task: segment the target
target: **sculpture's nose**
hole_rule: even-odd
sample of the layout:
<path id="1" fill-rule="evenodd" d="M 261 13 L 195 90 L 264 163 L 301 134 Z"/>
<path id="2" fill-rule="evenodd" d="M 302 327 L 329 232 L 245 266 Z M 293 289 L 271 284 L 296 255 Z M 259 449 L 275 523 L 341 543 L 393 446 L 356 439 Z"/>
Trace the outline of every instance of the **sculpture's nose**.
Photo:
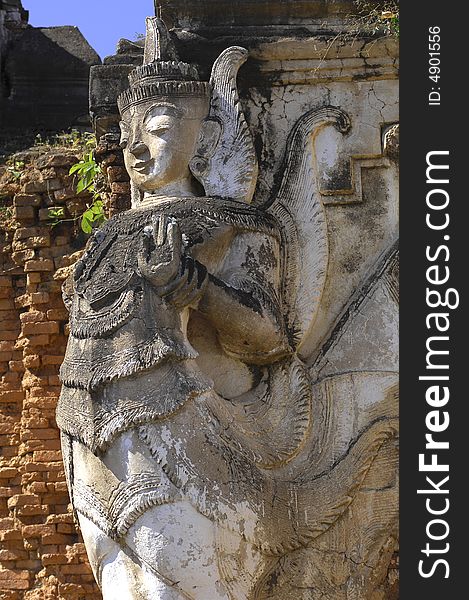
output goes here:
<path id="1" fill-rule="evenodd" d="M 146 144 L 138 140 L 131 144 L 131 145 L 129 149 L 130 153 L 132 153 L 135 157 L 139 157 L 149 150 Z"/>

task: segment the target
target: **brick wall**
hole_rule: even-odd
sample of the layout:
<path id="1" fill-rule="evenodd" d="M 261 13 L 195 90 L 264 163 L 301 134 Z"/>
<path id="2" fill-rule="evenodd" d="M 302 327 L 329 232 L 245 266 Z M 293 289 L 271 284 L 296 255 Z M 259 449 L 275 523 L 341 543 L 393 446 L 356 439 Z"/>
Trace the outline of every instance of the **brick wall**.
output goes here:
<path id="1" fill-rule="evenodd" d="M 76 196 L 68 170 L 81 153 L 62 149 L 37 149 L 15 156 L 16 160 L 25 163 L 20 174 L 12 175 L 6 167 L 0 167 L 0 490 L 0 598 L 7 600 L 97 600 L 101 597 L 88 564 L 85 550 L 71 513 L 61 457 L 59 434 L 55 421 L 55 410 L 60 388 L 58 370 L 65 350 L 67 330 L 67 315 L 61 297 L 61 285 L 84 244 L 85 238 L 73 217 L 82 212 L 89 198 Z M 49 208 L 63 206 L 67 221 L 52 228 L 49 219 Z"/>

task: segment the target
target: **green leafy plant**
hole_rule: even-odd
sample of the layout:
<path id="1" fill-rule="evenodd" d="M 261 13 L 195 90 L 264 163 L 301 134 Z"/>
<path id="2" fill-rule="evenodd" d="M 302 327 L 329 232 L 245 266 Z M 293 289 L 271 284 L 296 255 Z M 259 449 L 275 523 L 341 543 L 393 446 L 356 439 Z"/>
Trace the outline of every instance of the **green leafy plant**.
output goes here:
<path id="1" fill-rule="evenodd" d="M 81 218 L 81 227 L 84 232 L 88 234 L 92 232 L 93 229 L 100 226 L 106 219 L 103 202 L 99 199 L 95 199 L 91 205 L 89 205 L 87 209 L 83 214 Z"/>
<path id="2" fill-rule="evenodd" d="M 61 223 L 61 222 L 66 220 L 65 217 L 65 212 L 63 207 L 53 207 L 55 208 L 50 208 L 48 212 L 48 216 L 51 222 L 51 226 L 54 227 Z"/>
<path id="3" fill-rule="evenodd" d="M 39 132 L 34 139 L 34 146 L 44 148 L 67 147 L 89 149 L 93 149 L 96 145 L 96 139 L 93 133 L 86 131 L 81 131 L 77 129 L 71 129 L 71 130 L 45 136 L 44 138 Z"/>
<path id="4" fill-rule="evenodd" d="M 79 162 L 71 167 L 68 174 L 76 176 L 78 180 L 76 190 L 78 194 L 85 193 L 92 194 L 93 202 L 87 206 L 87 210 L 81 215 L 81 227 L 84 232 L 88 234 L 95 228 L 99 227 L 106 219 L 104 211 L 104 206 L 100 193 L 98 189 L 99 181 L 102 177 L 102 171 L 95 159 L 93 150 L 89 150 Z M 93 142 L 90 138 L 87 142 L 88 148 Z"/>
<path id="5" fill-rule="evenodd" d="M 23 161 L 15 160 L 11 164 L 7 166 L 7 170 L 13 177 L 16 181 L 19 180 L 26 164 Z"/>
<path id="6" fill-rule="evenodd" d="M 94 159 L 93 151 L 90 151 L 77 163 L 70 168 L 69 174 L 72 175 L 76 174 L 78 178 L 78 181 L 76 189 L 77 193 L 81 193 L 87 191 L 94 194 L 96 193 L 95 180 L 98 175 L 101 174 L 101 169 Z"/>

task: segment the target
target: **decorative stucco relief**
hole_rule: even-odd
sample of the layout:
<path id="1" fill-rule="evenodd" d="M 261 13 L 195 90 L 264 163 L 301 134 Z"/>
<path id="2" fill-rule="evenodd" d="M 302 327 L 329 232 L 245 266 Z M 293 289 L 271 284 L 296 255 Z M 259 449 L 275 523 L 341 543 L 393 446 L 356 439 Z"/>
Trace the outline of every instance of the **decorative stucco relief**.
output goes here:
<path id="1" fill-rule="evenodd" d="M 246 102 L 251 122 L 277 122 L 265 136 L 265 149 L 272 151 L 274 172 L 259 175 L 258 154 L 237 92 L 236 73 L 248 56 L 244 47 L 228 47 L 215 62 L 209 83 L 200 80 L 195 66 L 181 61 L 163 21 L 149 17 L 143 65 L 130 72 L 130 87 L 119 97 L 121 142 L 133 190 L 133 208 L 112 218 L 92 237 L 65 290 L 72 331 L 61 373 L 63 389 L 58 410 L 69 488 L 94 571 L 105 598 L 223 600 L 312 598 L 377 600 L 397 538 L 397 377 L 396 373 L 397 259 L 394 230 L 395 135 L 380 129 L 395 122 L 392 112 L 378 104 L 379 124 L 355 99 L 319 87 L 314 106 L 306 106 L 299 89 L 285 91 L 267 107 L 255 102 L 255 90 Z M 357 92 L 370 98 L 382 82 L 364 83 Z M 379 186 L 387 191 L 370 203 L 369 195 Z M 346 271 L 345 246 L 350 260 L 360 264 Z M 382 233 L 367 232 L 378 223 Z M 285 136 L 280 160 L 281 130 Z"/>

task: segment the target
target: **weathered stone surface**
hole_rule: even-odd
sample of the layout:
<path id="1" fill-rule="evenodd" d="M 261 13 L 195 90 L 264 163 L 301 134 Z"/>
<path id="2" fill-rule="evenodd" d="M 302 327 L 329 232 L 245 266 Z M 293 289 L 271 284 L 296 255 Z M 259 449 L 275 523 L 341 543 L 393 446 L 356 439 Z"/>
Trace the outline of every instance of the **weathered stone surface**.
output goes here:
<path id="1" fill-rule="evenodd" d="M 130 88 L 119 95 L 121 145 L 132 188 L 132 209 L 111 218 L 93 238 L 65 288 L 70 314 L 70 336 L 61 374 L 63 386 L 57 414 L 72 497 L 88 552 L 105 600 L 122 597 L 183 599 L 290 600 L 318 595 L 329 600 L 386 598 L 385 580 L 397 543 L 397 336 L 396 165 L 386 154 L 381 132 L 398 118 L 392 42 L 379 40 L 373 71 L 355 51 L 333 49 L 342 55 L 323 66 L 323 50 L 300 40 L 272 39 L 257 48 L 257 85 L 247 77 L 242 106 L 237 93 L 236 74 L 249 55 L 243 47 L 229 47 L 214 62 L 209 86 L 199 79 L 196 66 L 179 61 L 173 38 L 159 19 L 150 19 L 142 65 L 129 75 Z M 250 6 L 260 20 L 292 7 L 292 3 L 234 2 L 224 18 L 215 10 L 217 20 L 233 24 L 239 6 Z M 111 109 L 96 127 L 117 158 L 116 133 Z M 309 18 L 342 3 L 294 3 Z M 190 25 L 197 29 L 198 12 L 210 3 L 195 2 Z M 114 180 L 110 189 L 123 195 L 126 188 Z M 189 10 L 175 1 L 164 10 Z"/>
<path id="2" fill-rule="evenodd" d="M 354 4 L 352 0 L 237 0 L 218 0 L 214 2 L 210 0 L 194 0 L 189 4 L 184 0 L 173 0 L 166 2 L 159 0 L 155 0 L 155 6 L 161 17 L 174 27 L 203 29 L 207 30 L 211 28 L 218 32 L 222 27 L 270 26 L 274 25 L 303 24 L 310 24 L 319 18 L 335 17 L 339 15 L 344 16 L 354 11 Z"/>

